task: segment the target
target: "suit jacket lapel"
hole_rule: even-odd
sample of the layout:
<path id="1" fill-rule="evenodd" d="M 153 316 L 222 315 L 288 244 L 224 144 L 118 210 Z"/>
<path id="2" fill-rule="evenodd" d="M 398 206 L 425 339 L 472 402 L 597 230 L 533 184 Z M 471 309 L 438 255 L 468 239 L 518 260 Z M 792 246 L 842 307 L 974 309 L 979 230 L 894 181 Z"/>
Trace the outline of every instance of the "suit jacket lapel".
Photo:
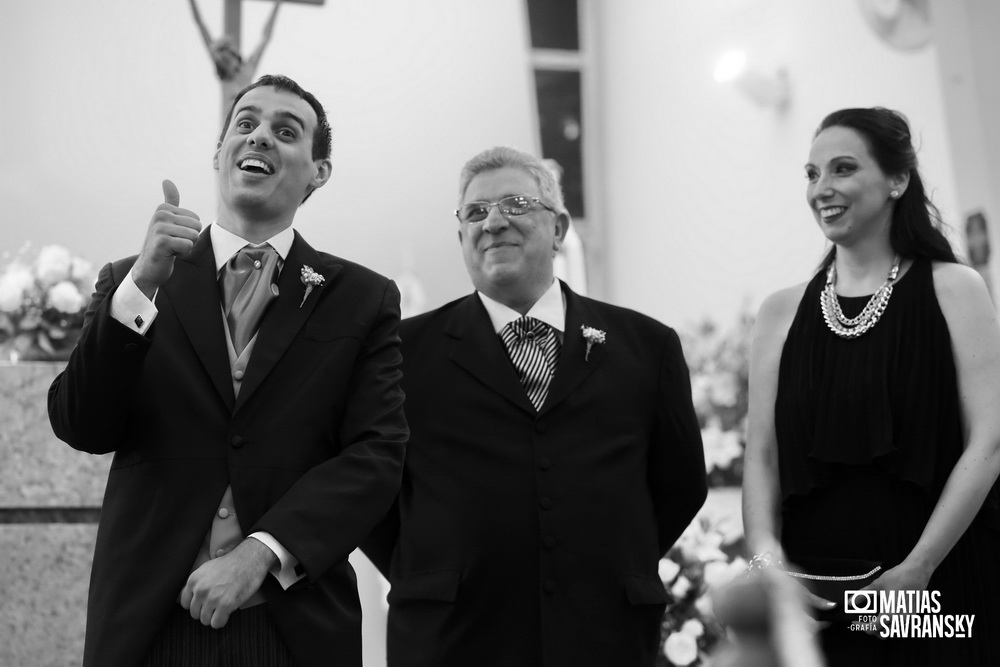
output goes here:
<path id="1" fill-rule="evenodd" d="M 555 374 L 551 383 L 548 396 L 539 414 L 544 414 L 556 406 L 581 384 L 587 377 L 603 364 L 607 354 L 606 345 L 593 345 L 588 356 L 586 352 L 586 341 L 583 337 L 581 327 L 585 325 L 607 331 L 606 323 L 590 304 L 579 297 L 565 283 L 561 283 L 566 300 L 566 328 Z"/>
<path id="2" fill-rule="evenodd" d="M 210 235 L 206 229 L 201 235 L 189 257 L 175 259 L 173 274 L 160 288 L 160 294 L 168 300 L 197 355 L 227 407 L 232 409 L 235 401 L 220 304 L 221 300 Z"/>
<path id="3" fill-rule="evenodd" d="M 263 318 L 234 410 L 239 410 L 267 376 L 316 307 L 321 297 L 334 288 L 334 282 L 343 265 L 325 263 L 318 253 L 296 231 L 294 240 L 284 264 L 278 280 L 279 296 L 271 305 Z M 310 266 L 325 279 L 322 285 L 314 288 L 303 304 L 305 286 L 301 281 L 301 268 L 305 265 Z"/>
<path id="4" fill-rule="evenodd" d="M 494 330 L 489 316 L 478 295 L 474 293 L 459 304 L 445 328 L 445 334 L 457 340 L 450 358 L 488 388 L 525 411 L 534 414 L 535 410 L 522 386 L 504 345 Z"/>

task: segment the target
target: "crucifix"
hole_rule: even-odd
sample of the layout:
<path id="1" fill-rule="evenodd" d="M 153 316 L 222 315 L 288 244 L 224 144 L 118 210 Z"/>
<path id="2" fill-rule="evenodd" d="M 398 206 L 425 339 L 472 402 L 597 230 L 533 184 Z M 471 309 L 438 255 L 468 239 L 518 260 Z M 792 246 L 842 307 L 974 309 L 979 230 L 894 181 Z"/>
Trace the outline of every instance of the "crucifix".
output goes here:
<path id="1" fill-rule="evenodd" d="M 222 116 L 223 120 L 228 112 L 237 93 L 253 81 L 261 57 L 270 40 L 282 0 L 274 0 L 274 7 L 266 23 L 258 46 L 244 59 L 241 55 L 241 20 L 242 0 L 224 0 L 224 35 L 213 40 L 205 25 L 195 0 L 189 0 L 194 19 L 215 66 L 222 88 Z M 284 0 L 304 4 L 323 5 L 326 0 Z"/>

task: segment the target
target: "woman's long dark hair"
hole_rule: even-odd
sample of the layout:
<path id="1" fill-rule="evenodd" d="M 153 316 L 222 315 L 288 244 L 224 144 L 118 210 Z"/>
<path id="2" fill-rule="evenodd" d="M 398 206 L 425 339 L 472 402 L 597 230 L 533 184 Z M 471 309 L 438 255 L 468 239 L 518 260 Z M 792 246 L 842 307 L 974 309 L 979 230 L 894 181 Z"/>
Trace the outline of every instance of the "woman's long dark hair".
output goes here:
<path id="1" fill-rule="evenodd" d="M 852 129 L 861 136 L 873 158 L 885 174 L 892 175 L 907 173 L 910 180 L 905 191 L 895 204 L 890 225 L 890 242 L 893 250 L 902 257 L 928 259 L 934 261 L 958 262 L 952 247 L 940 228 L 942 224 L 940 213 L 927 195 L 919 172 L 917 158 L 906 119 L 898 112 L 880 107 L 868 108 L 849 108 L 833 112 L 824 118 L 815 134 L 834 126 Z M 836 252 L 834 246 L 821 263 L 824 269 L 832 263 Z"/>

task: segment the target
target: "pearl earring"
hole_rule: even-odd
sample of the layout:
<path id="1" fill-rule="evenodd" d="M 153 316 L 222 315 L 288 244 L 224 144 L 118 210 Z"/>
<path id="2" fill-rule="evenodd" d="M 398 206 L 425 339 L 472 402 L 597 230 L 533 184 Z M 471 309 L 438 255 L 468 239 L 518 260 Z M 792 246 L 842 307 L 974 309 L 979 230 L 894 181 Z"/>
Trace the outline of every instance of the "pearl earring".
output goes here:
<path id="1" fill-rule="evenodd" d="M 894 199 L 898 198 L 900 193 L 898 192 L 900 191 L 893 189 L 890 193 L 890 197 Z"/>

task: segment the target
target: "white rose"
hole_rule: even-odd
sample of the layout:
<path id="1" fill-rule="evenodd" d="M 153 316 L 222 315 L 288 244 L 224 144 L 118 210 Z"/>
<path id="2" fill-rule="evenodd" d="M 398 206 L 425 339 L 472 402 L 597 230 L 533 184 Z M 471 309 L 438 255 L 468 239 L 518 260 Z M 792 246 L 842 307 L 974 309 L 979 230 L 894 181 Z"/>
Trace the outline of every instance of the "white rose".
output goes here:
<path id="1" fill-rule="evenodd" d="M 711 616 L 713 613 L 713 608 L 711 595 L 707 593 L 697 599 L 694 604 L 696 610 L 703 616 Z"/>
<path id="2" fill-rule="evenodd" d="M 13 312 L 23 305 L 25 292 L 34 285 L 34 277 L 28 268 L 20 265 L 12 265 L 0 278 L 0 311 Z"/>
<path id="3" fill-rule="evenodd" d="M 48 293 L 48 301 L 51 306 L 62 313 L 71 314 L 79 312 L 85 304 L 85 299 L 80 293 L 78 289 L 72 282 L 66 281 L 62 281 L 53 286 Z"/>
<path id="4" fill-rule="evenodd" d="M 727 582 L 730 578 L 729 571 L 729 567 L 727 563 L 723 561 L 713 561 L 705 564 L 703 575 L 705 583 L 711 588 L 715 588 Z"/>
<path id="5" fill-rule="evenodd" d="M 696 373 L 691 376 L 692 402 L 696 412 L 700 416 L 710 415 L 713 410 L 710 395 L 710 380 L 704 374 Z"/>
<path id="6" fill-rule="evenodd" d="M 93 267 L 92 263 L 82 258 L 74 257 L 71 263 L 71 274 L 73 278 L 77 279 L 89 276 L 92 273 Z"/>
<path id="7" fill-rule="evenodd" d="M 665 642 L 663 652 L 667 659 L 674 665 L 682 667 L 692 664 L 698 657 L 698 652 L 697 641 L 692 635 L 682 632 L 674 632 L 669 636 Z"/>
<path id="8" fill-rule="evenodd" d="M 42 248 L 39 253 L 37 264 L 36 275 L 41 283 L 46 286 L 52 285 L 69 278 L 73 260 L 69 251 L 62 246 L 50 245 Z"/>
<path id="9" fill-rule="evenodd" d="M 658 571 L 661 580 L 665 583 L 669 583 L 673 581 L 675 577 L 680 573 L 681 566 L 670 558 L 664 558 L 659 561 Z"/>
<path id="10" fill-rule="evenodd" d="M 684 597 L 691 589 L 692 585 L 689 579 L 681 574 L 677 579 L 673 586 L 671 587 L 670 592 L 673 597 L 678 600 Z"/>
<path id="11" fill-rule="evenodd" d="M 696 638 L 702 636 L 705 630 L 703 623 L 697 619 L 688 619 L 682 626 L 680 631 L 683 633 L 688 634 Z"/>
<path id="12" fill-rule="evenodd" d="M 712 376 L 712 381 L 709 386 L 711 400 L 716 404 L 721 406 L 732 407 L 736 405 L 739 389 L 735 379 L 732 374 L 726 373 L 717 373 Z"/>
<path id="13" fill-rule="evenodd" d="M 724 470 L 729 468 L 734 460 L 743 454 L 743 447 L 738 433 L 732 430 L 726 431 L 722 430 L 717 420 L 712 420 L 702 431 L 706 464 L 706 472 L 711 472 L 713 468 Z"/>

